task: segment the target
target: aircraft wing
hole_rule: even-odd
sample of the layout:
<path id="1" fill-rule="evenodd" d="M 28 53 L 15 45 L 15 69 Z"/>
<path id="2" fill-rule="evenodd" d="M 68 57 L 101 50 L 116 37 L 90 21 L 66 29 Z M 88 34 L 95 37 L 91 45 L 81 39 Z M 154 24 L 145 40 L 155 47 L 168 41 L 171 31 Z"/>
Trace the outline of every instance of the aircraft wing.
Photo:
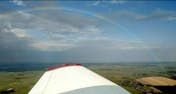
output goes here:
<path id="1" fill-rule="evenodd" d="M 35 85 L 30 91 L 28 94 L 131 94 L 123 88 L 109 80 L 103 77 L 84 67 L 80 64 L 61 64 L 63 65 L 56 66 L 49 68 L 48 69 L 39 80 Z"/>

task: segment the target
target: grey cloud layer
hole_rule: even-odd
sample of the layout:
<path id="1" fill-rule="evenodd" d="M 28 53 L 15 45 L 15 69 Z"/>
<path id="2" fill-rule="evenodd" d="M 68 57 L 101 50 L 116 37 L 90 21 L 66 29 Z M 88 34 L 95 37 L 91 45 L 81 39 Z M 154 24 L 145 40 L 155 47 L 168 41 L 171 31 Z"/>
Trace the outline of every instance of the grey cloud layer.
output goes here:
<path id="1" fill-rule="evenodd" d="M 47 13 L 44 11 L 39 11 L 30 11 L 26 12 L 22 11 L 18 11 L 17 13 L 2 15 L 0 15 L 0 44 L 1 42 L 0 49 L 0 61 L 3 62 L 55 62 L 60 61 L 67 62 L 65 61 L 92 62 L 100 62 L 105 61 L 103 62 L 128 61 L 142 61 L 155 60 L 155 57 L 150 53 L 149 49 L 160 49 L 160 50 L 157 50 L 157 53 L 163 53 L 168 52 L 168 49 L 162 50 L 160 48 L 153 46 L 147 46 L 140 41 L 122 41 L 110 38 L 102 35 L 101 28 L 97 26 L 98 22 L 95 18 L 84 16 L 80 14 L 64 12 L 65 11 L 51 10 Z M 169 54 L 169 56 L 175 56 L 175 54 Z M 160 54 L 161 58 L 166 55 L 161 56 Z M 128 58 L 128 60 L 125 59 Z M 171 60 L 174 58 L 170 59 Z"/>
<path id="2" fill-rule="evenodd" d="M 100 33 L 99 29 L 97 28 L 95 24 L 93 25 L 90 24 L 96 21 L 95 20 L 95 19 L 84 17 L 80 15 L 72 14 L 68 13 L 66 14 L 63 12 L 57 13 L 59 12 L 53 13 L 48 13 L 34 14 L 34 13 L 32 14 L 20 11 L 17 12 L 17 13 L 10 15 L 2 15 L 1 19 L 0 19 L 2 23 L 1 24 L 1 31 L 7 30 L 8 31 L 12 33 L 16 34 L 17 37 L 23 33 L 18 31 L 16 30 L 21 30 L 25 31 L 23 32 L 25 34 L 34 38 L 36 39 L 39 37 L 34 37 L 33 35 L 38 34 L 43 34 L 44 39 L 52 39 L 49 41 L 59 41 L 55 39 L 59 39 L 62 40 L 66 38 L 68 39 L 73 37 L 74 38 L 79 38 L 80 34 L 82 36 L 88 36 L 94 34 Z M 52 17 L 49 15 L 54 15 L 53 17 Z M 31 30 L 33 34 L 31 35 Z M 40 42 L 40 39 L 39 40 Z"/>

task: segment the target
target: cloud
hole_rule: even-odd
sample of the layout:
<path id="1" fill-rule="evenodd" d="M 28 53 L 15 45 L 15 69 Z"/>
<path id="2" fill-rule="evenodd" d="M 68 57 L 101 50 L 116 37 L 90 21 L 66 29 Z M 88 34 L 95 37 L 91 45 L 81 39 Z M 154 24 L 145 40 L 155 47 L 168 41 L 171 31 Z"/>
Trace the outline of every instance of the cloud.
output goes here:
<path id="1" fill-rule="evenodd" d="M 117 50 L 117 51 L 122 50 L 146 50 L 154 48 L 157 48 L 153 46 L 148 46 L 144 43 L 141 41 L 129 41 L 113 39 L 104 37 L 98 37 L 94 39 L 85 39 L 79 40 L 81 41 L 76 44 L 82 46 L 86 48 L 89 47 L 95 47 L 94 49 L 98 48 L 99 49 L 111 51 L 110 50 L 114 51 Z"/>
<path id="2" fill-rule="evenodd" d="M 74 43 L 72 43 L 65 41 L 66 42 L 62 41 L 37 41 L 39 42 L 34 42 L 31 44 L 29 45 L 31 46 L 38 49 L 38 50 L 45 51 L 63 51 L 68 49 L 74 47 Z"/>
<path id="3" fill-rule="evenodd" d="M 30 48 L 42 51 L 60 51 L 73 47 L 74 40 L 75 41 L 77 41 L 83 37 L 90 37 L 101 33 L 100 29 L 98 27 L 97 28 L 95 23 L 91 24 L 92 23 L 96 20 L 88 17 L 85 17 L 80 14 L 65 13 L 65 12 L 60 11 L 56 10 L 53 10 L 49 12 L 51 14 L 40 12 L 40 11 L 36 13 L 30 13 L 22 11 L 17 11 L 13 16 L 9 15 L 1 15 L 2 17 L 0 20 L 3 23 L 0 23 L 1 27 L 0 25 L 1 32 L 5 32 L 10 33 L 16 36 L 17 39 L 24 39 L 28 40 L 27 45 L 28 43 L 28 48 Z M 50 17 L 50 15 L 55 15 L 54 17 Z M 57 11 L 57 13 L 53 12 Z M 63 41 L 66 40 L 68 41 Z"/>
<path id="4" fill-rule="evenodd" d="M 100 1 L 95 1 L 92 5 L 96 6 L 100 4 Z"/>
<path id="5" fill-rule="evenodd" d="M 1 31 L 0 34 L 0 62 L 11 62 L 9 63 L 13 62 L 24 61 L 28 60 L 27 61 L 31 59 L 31 58 L 35 58 L 36 54 L 34 55 L 31 55 L 31 51 L 33 54 L 35 53 L 34 49 L 30 48 L 29 46 L 30 40 L 23 37 L 20 37 L 15 34 L 16 33 L 8 32 L 4 32 L 2 28 L 0 30 Z"/>
<path id="6" fill-rule="evenodd" d="M 29 37 L 28 36 L 28 35 L 24 29 L 14 28 L 13 29 L 7 30 L 4 31 L 6 32 L 10 32 L 14 34 L 19 38 Z"/>
<path id="7" fill-rule="evenodd" d="M 20 6 L 24 6 L 25 5 L 23 1 L 21 0 L 13 0 L 9 1 L 16 5 Z"/>
<path id="8" fill-rule="evenodd" d="M 127 2 L 128 1 L 122 0 L 112 0 L 111 3 L 114 4 L 123 4 Z"/>
<path id="9" fill-rule="evenodd" d="M 163 10 L 159 9 L 156 9 L 147 14 L 138 13 L 136 12 L 125 10 L 115 11 L 111 14 L 102 14 L 105 16 L 111 19 L 120 20 L 129 20 L 144 21 L 158 20 L 169 21 L 175 21 L 174 19 L 176 16 L 176 12 L 174 11 Z"/>
<path id="10" fill-rule="evenodd" d="M 107 16 L 105 17 L 112 19 L 117 20 L 124 19 L 122 20 L 126 19 L 130 20 L 128 19 L 133 20 L 138 20 L 144 17 L 145 16 L 134 12 L 133 12 L 125 10 L 120 10 L 122 11 L 117 11 L 111 12 L 114 14 L 104 14 L 104 16 Z"/>
<path id="11" fill-rule="evenodd" d="M 144 46 L 145 44 L 141 42 L 137 41 L 123 41 L 105 38 L 99 38 L 95 39 L 83 39 L 75 44 L 79 46 L 76 46 L 65 51 L 63 52 L 65 53 L 69 53 L 69 54 L 72 58 L 70 59 L 74 61 L 87 62 L 93 62 L 91 61 L 98 62 L 122 62 L 127 61 L 125 62 L 136 61 L 142 61 L 154 60 L 154 57 L 151 55 L 150 50 L 151 49 L 154 47 L 150 46 Z M 69 56 L 66 57 L 70 58 Z M 126 59 L 127 58 L 129 59 Z"/>
<path id="12" fill-rule="evenodd" d="M 122 0 L 108 0 L 110 1 L 104 0 L 98 0 L 92 3 L 93 6 L 97 6 L 101 4 L 106 4 L 104 3 L 109 4 L 119 4 L 120 5 L 126 3 L 128 1 Z"/>
<path id="13" fill-rule="evenodd" d="M 176 21 L 176 16 L 172 16 L 174 17 L 168 17 L 168 21 Z"/>
<path id="14" fill-rule="evenodd" d="M 144 15 L 144 16 L 137 19 L 141 20 L 158 20 L 156 19 L 161 20 L 167 20 L 168 22 L 169 18 L 174 18 L 176 15 L 176 11 L 169 11 L 165 10 L 158 9 L 154 10 L 151 14 L 147 15 Z"/>
<path id="15" fill-rule="evenodd" d="M 54 9 L 52 10 L 46 10 L 22 11 L 18 11 L 12 14 L 6 14 L 0 15 L 0 59 L 1 62 L 35 62 L 33 61 L 40 62 L 56 62 L 60 61 L 65 62 L 73 61 L 86 62 L 100 62 L 133 61 L 147 61 L 155 59 L 150 51 L 151 49 L 156 51 L 157 54 L 162 53 L 162 54 L 167 53 L 169 49 L 165 48 L 164 50 L 158 50 L 163 46 L 151 45 L 147 45 L 140 41 L 133 41 L 128 39 L 126 40 L 118 40 L 118 38 L 113 38 L 112 35 L 109 36 L 103 33 L 104 28 L 100 26 L 100 22 L 95 18 L 82 14 Z M 130 13 L 126 12 L 118 14 L 117 18 L 121 16 L 118 16 L 121 14 L 122 17 L 126 17 L 131 16 L 127 19 L 133 19 L 140 20 L 145 18 L 146 19 L 145 15 L 139 15 L 132 12 Z M 173 53 L 169 55 L 175 56 L 175 53 Z M 165 56 L 160 55 L 160 59 Z M 106 24 L 102 26 L 106 26 Z M 110 34 L 108 30 L 108 34 Z M 174 48 L 171 50 L 175 50 Z"/>

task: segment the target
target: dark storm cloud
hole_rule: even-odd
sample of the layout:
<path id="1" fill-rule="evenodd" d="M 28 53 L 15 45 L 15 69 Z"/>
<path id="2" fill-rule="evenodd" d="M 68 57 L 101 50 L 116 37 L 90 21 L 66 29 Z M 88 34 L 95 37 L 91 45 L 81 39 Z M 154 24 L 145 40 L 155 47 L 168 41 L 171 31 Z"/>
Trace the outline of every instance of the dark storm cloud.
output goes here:
<path id="1" fill-rule="evenodd" d="M 30 42 L 26 39 L 20 39 L 18 38 L 13 34 L 9 32 L 3 32 L 1 28 L 0 37 L 0 60 L 1 62 L 12 61 L 16 62 L 16 61 L 20 60 L 24 60 L 26 58 L 24 58 L 32 49 L 31 50 L 28 46 L 28 42 Z"/>

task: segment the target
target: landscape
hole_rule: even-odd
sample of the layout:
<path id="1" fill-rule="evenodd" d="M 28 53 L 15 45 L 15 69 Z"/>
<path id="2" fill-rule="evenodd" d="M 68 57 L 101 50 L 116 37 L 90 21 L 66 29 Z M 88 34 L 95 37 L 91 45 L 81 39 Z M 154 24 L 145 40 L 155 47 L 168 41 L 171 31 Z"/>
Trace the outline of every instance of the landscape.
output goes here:
<path id="1" fill-rule="evenodd" d="M 82 64 L 84 65 L 91 70 L 112 81 L 123 87 L 133 94 L 140 94 L 153 93 L 152 89 L 148 86 L 143 87 L 142 85 L 136 83 L 135 79 L 145 77 L 152 77 L 159 76 L 166 77 L 174 79 L 176 79 L 176 66 L 175 62 L 163 62 L 161 63 L 117 63 L 119 64 L 114 63 L 110 64 L 104 63 L 101 64 L 93 63 L 88 64 L 90 63 Z M 1 64 L 0 67 L 1 72 L 0 73 L 0 91 L 6 90 L 9 88 L 13 88 L 15 92 L 13 93 L 16 94 L 27 94 L 29 91 L 33 86 L 39 79 L 45 71 L 46 71 L 47 67 L 52 66 L 57 64 L 51 64 L 53 65 L 47 64 L 40 64 L 41 66 L 36 65 L 33 63 L 34 64 L 30 66 L 26 64 L 16 64 L 15 68 L 10 64 Z M 26 66 L 24 69 L 20 66 L 24 66 L 25 65 Z"/>
<path id="2" fill-rule="evenodd" d="M 96 93 L 101 94 L 108 92 L 108 94 L 131 94 L 176 94 L 176 13 L 176 0 L 0 0 L 0 94 L 84 94 Z"/>

